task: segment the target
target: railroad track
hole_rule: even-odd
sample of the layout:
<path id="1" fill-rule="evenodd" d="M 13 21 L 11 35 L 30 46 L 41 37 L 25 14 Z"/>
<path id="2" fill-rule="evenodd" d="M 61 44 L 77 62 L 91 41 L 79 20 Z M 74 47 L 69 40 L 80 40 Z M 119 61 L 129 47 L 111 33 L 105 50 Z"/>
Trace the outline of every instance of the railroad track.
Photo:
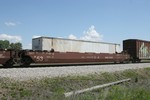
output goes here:
<path id="1" fill-rule="evenodd" d="M 17 65 L 17 64 L 11 67 L 5 67 L 0 64 L 0 68 L 8 68 L 6 69 L 11 68 L 30 68 L 43 67 L 58 67 L 71 66 L 78 66 L 76 67 L 81 66 L 95 65 L 110 65 L 123 64 L 131 64 L 129 63 L 120 63 L 108 62 L 104 62 L 96 63 L 98 62 L 94 63 L 77 63 L 79 64 L 75 63 L 68 63 L 66 64 L 67 63 L 54 64 L 56 63 L 52 64 L 34 64 L 34 63 L 28 66 L 21 66 Z M 139 62 L 142 63 L 150 63 L 150 61 L 145 61 L 143 62 Z M 135 64 L 139 64 L 137 63 L 132 63 Z"/>
<path id="2" fill-rule="evenodd" d="M 11 68 L 29 68 L 42 67 L 56 67 L 60 66 L 58 67 L 69 66 L 81 66 L 94 65 L 108 65 L 112 64 L 110 65 L 117 64 L 122 64 L 120 63 L 107 62 L 101 63 L 103 62 L 99 63 L 95 62 L 97 63 L 66 63 L 68 64 L 64 63 L 61 63 L 57 64 L 59 63 L 55 64 L 56 63 L 52 64 L 33 64 L 35 63 L 28 65 L 30 66 L 21 66 L 17 65 L 17 64 L 11 67 L 5 67 L 1 65 L 0 64 L 0 68 L 8 68 L 6 69 Z"/>

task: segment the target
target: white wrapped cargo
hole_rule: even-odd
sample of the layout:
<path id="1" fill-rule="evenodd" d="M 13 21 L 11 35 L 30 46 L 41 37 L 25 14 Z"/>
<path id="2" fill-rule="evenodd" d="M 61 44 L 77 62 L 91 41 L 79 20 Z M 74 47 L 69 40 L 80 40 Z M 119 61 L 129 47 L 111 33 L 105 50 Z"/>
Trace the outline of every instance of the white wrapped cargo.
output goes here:
<path id="1" fill-rule="evenodd" d="M 38 37 L 40 38 L 36 38 L 32 39 L 32 49 L 35 50 L 50 50 L 54 49 L 54 51 L 65 52 L 78 52 L 85 53 L 83 52 L 96 53 L 113 53 L 120 52 L 120 46 L 119 44 L 109 43 L 101 42 L 87 41 L 79 40 L 65 39 L 61 38 L 45 37 Z"/>

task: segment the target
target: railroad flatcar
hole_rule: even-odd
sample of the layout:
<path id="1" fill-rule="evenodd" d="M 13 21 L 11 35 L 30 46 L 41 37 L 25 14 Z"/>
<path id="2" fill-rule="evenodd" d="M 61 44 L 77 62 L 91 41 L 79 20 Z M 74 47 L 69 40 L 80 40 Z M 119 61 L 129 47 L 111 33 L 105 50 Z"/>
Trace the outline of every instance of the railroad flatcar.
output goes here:
<path id="1" fill-rule="evenodd" d="M 47 51 L 39 51 L 27 50 L 13 51 L 3 50 L 1 51 L 0 52 L 0 64 L 1 64 L 6 67 L 11 67 L 15 64 L 17 64 L 21 66 L 27 66 L 31 64 L 31 63 L 40 64 L 53 64 L 57 65 L 57 64 L 61 65 L 74 64 L 94 64 L 102 62 L 112 62 L 119 63 L 128 62 L 130 56 L 128 54 L 124 53 L 87 53 L 69 52 L 65 52 Z"/>
<path id="2" fill-rule="evenodd" d="M 113 62 L 117 63 L 118 62 L 120 63 L 127 62 L 129 58 L 129 55 L 125 53 L 116 53 L 118 54 L 112 53 L 114 54 L 106 53 L 86 53 L 70 52 L 58 52 L 42 51 L 21 51 L 21 59 L 22 65 L 30 65 L 32 63 L 41 63 L 39 64 L 43 63 L 56 64 L 88 64 L 92 63 L 91 64 L 103 62 Z"/>
<path id="3" fill-rule="evenodd" d="M 127 53 L 131 56 L 130 60 L 133 62 L 140 62 L 142 60 L 150 60 L 150 41 L 141 40 L 135 39 L 127 39 L 129 40 L 124 40 L 123 43 L 123 50 L 129 52 Z"/>

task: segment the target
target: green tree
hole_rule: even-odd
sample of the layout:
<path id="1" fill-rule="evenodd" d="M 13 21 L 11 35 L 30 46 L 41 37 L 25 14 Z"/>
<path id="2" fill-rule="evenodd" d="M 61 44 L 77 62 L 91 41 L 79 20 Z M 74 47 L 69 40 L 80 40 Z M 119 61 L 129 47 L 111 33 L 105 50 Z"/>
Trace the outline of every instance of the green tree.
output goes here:
<path id="1" fill-rule="evenodd" d="M 3 45 L 4 49 L 8 49 L 10 45 L 10 42 L 8 40 L 4 40 L 3 43 Z"/>
<path id="2" fill-rule="evenodd" d="M 10 49 L 15 49 L 15 44 L 13 43 L 10 44 Z"/>
<path id="3" fill-rule="evenodd" d="M 0 40 L 0 49 L 3 49 L 3 42 L 4 41 Z"/>
<path id="4" fill-rule="evenodd" d="M 8 49 L 10 45 L 10 42 L 7 40 L 0 40 L 0 49 Z"/>
<path id="5" fill-rule="evenodd" d="M 21 50 L 22 48 L 22 44 L 20 42 L 16 42 L 18 43 L 15 43 L 15 46 L 17 50 Z"/>
<path id="6" fill-rule="evenodd" d="M 0 49 L 10 49 L 21 50 L 22 48 L 22 44 L 19 42 L 15 43 L 11 43 L 7 40 L 0 40 Z"/>
<path id="7" fill-rule="evenodd" d="M 22 48 L 22 44 L 19 42 L 15 43 L 11 43 L 10 45 L 10 49 L 21 50 Z"/>

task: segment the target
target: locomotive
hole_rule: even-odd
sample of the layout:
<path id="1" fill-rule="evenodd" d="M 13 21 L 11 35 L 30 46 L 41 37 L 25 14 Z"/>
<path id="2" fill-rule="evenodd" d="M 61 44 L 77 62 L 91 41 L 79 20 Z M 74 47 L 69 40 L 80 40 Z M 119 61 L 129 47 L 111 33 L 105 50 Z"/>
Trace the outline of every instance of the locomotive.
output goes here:
<path id="1" fill-rule="evenodd" d="M 55 51 L 55 47 L 50 50 L 2 50 L 1 48 L 0 53 L 0 64 L 1 64 L 5 67 L 13 67 L 14 64 L 18 64 L 20 66 L 28 66 L 33 63 L 38 64 L 57 64 L 61 65 L 68 64 L 95 64 L 103 62 L 107 62 L 122 63 L 135 62 L 139 62 L 142 60 L 149 60 L 150 58 L 150 42 L 142 40 L 134 39 L 123 40 L 123 51 L 120 53 L 114 52 L 116 53 L 104 53 L 86 52 L 82 52 L 66 51 L 68 52 Z"/>

